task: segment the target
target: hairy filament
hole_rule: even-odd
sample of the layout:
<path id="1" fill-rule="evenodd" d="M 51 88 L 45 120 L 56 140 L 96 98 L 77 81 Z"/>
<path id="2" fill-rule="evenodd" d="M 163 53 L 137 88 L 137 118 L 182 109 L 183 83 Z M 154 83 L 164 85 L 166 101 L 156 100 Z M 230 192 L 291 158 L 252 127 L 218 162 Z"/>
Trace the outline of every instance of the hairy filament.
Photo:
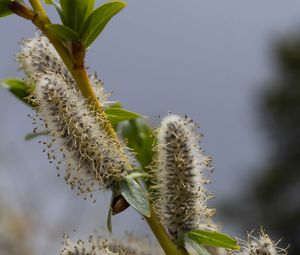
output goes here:
<path id="1" fill-rule="evenodd" d="M 248 235 L 247 241 L 240 241 L 241 243 L 242 249 L 239 251 L 233 253 L 229 253 L 229 254 L 240 255 L 286 255 L 288 250 L 278 247 L 278 243 L 280 242 L 280 239 L 277 243 L 273 242 L 267 234 L 266 235 L 262 229 L 258 237 L 253 236 L 251 232 Z"/>
<path id="2" fill-rule="evenodd" d="M 154 199 L 159 216 L 171 238 L 178 246 L 183 246 L 183 234 L 194 229 L 212 229 L 213 227 L 209 222 L 214 210 L 207 208 L 206 202 L 211 196 L 203 186 L 209 181 L 204 177 L 204 171 L 210 168 L 211 159 L 207 156 L 203 156 L 202 151 L 198 145 L 200 136 L 196 132 L 196 126 L 188 117 L 183 118 L 177 115 L 169 115 L 163 119 L 157 135 L 157 164 L 155 174 L 156 186 L 154 186 Z"/>

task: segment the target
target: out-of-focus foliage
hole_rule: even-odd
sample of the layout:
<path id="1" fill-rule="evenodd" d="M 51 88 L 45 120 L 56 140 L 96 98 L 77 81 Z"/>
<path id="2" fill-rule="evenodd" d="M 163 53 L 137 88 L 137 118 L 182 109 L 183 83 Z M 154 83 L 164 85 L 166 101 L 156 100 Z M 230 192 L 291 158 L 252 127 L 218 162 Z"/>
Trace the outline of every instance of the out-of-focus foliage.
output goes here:
<path id="1" fill-rule="evenodd" d="M 262 173 L 260 178 L 255 180 L 253 187 L 253 193 L 259 207 L 259 212 L 265 225 L 274 231 L 277 236 L 283 236 L 285 241 L 290 243 L 289 254 L 300 254 L 300 205 L 299 201 L 300 189 L 300 37 L 296 37 L 280 42 L 275 49 L 275 59 L 277 66 L 277 75 L 262 95 L 261 114 L 262 120 L 271 139 L 273 145 L 270 152 L 271 156 Z"/>
<path id="2" fill-rule="evenodd" d="M 151 162 L 153 158 L 154 154 L 153 149 L 152 149 L 155 143 L 155 139 L 153 134 L 153 130 L 141 119 L 134 119 L 132 120 L 121 122 L 118 128 L 122 137 L 127 141 L 129 147 L 136 153 L 136 157 L 140 164 L 143 169 L 148 166 Z"/>
<path id="3" fill-rule="evenodd" d="M 290 245 L 288 252 L 291 255 L 296 255 L 300 254 L 300 205 L 299 201 L 300 189 L 300 37 L 293 37 L 279 42 L 274 49 L 273 57 L 276 65 L 276 74 L 264 88 L 259 99 L 259 116 L 270 142 L 266 147 L 268 156 L 264 165 L 255 171 L 252 178 L 250 188 L 241 199 L 233 204 L 229 202 L 223 207 L 224 213 L 228 218 L 235 220 L 246 229 L 259 228 L 262 221 L 263 226 L 274 240 L 282 238 L 281 242 L 281 247 L 286 247 Z"/>
<path id="4" fill-rule="evenodd" d="M 32 232 L 32 229 L 30 223 L 26 217 L 17 213 L 6 203 L 1 200 L 0 213 L 0 255 L 28 255 L 33 254 L 30 248 L 28 239 L 30 230 L 30 227 Z"/>

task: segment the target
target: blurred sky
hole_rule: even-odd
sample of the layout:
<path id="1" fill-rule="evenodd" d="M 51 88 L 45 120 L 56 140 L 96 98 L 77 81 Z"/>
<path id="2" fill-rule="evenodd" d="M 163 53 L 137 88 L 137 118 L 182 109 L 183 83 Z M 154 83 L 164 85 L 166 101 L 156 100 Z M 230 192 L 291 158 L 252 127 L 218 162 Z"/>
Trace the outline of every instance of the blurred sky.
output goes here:
<path id="1" fill-rule="evenodd" d="M 158 115 L 164 116 L 168 111 L 190 115 L 201 125 L 200 131 L 204 134 L 202 145 L 207 155 L 213 156 L 215 171 L 212 176 L 213 182 L 209 188 L 215 196 L 215 203 L 238 196 L 248 184 L 248 179 L 256 173 L 250 171 L 263 162 L 266 152 L 265 142 L 258 124 L 256 104 L 258 93 L 263 83 L 273 71 L 271 61 L 271 42 L 299 28 L 300 22 L 300 2 L 296 0 L 283 1 L 275 0 L 249 0 L 203 1 L 199 0 L 177 1 L 171 0 L 157 1 L 128 0 L 128 7 L 111 22 L 101 36 L 88 52 L 88 64 L 91 70 L 96 71 L 104 82 L 106 90 L 114 91 L 113 99 L 121 101 L 126 108 L 148 116 L 151 122 L 156 126 L 159 121 Z M 23 136 L 32 130 L 31 120 L 26 116 L 31 110 L 16 100 L 4 89 L 0 88 L 0 196 L 9 201 L 17 208 L 34 212 L 33 217 L 53 230 L 56 250 L 62 231 L 69 232 L 74 228 L 88 232 L 100 226 L 104 226 L 110 195 L 96 195 L 100 198 L 96 205 L 76 197 L 64 183 L 63 178 L 57 178 L 54 167 L 48 164 L 37 141 L 25 142 Z M 19 49 L 18 42 L 21 37 L 32 37 L 35 31 L 30 23 L 15 17 L 10 17 L 0 20 L 1 43 L 0 54 L 0 78 L 22 76 L 16 70 L 17 65 L 13 56 Z M 139 220 L 133 227 L 127 217 L 137 220 L 140 216 L 131 216 L 133 211 L 129 210 L 122 215 L 114 218 L 115 227 L 120 233 L 125 229 L 145 233 L 143 221 Z M 235 231 L 224 223 L 225 230 Z"/>

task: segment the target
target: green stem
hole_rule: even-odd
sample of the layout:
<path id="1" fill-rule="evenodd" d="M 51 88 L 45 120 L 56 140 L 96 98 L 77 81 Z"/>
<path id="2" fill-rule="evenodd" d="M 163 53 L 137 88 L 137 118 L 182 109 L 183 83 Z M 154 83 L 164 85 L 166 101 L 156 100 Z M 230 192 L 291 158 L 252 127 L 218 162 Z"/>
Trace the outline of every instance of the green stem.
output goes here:
<path id="1" fill-rule="evenodd" d="M 158 218 L 152 208 L 151 209 L 151 216 L 147 218 L 146 216 L 145 218 L 149 226 L 156 237 L 162 248 L 167 255 L 188 255 L 188 253 L 183 249 L 178 248 L 170 239 L 168 235 L 161 224 L 160 223 Z"/>
<path id="2" fill-rule="evenodd" d="M 47 37 L 54 47 L 58 53 L 73 77 L 76 82 L 84 97 L 88 99 L 90 103 L 94 105 L 96 109 L 104 118 L 105 116 L 104 111 L 93 90 L 89 79 L 88 74 L 84 66 L 84 59 L 74 59 L 74 56 L 71 56 L 69 52 L 60 40 L 59 40 L 50 33 L 48 31 L 44 25 L 52 24 L 39 0 L 29 0 L 30 3 L 35 12 L 35 15 L 29 18 L 24 17 L 31 20 L 35 26 L 41 30 Z M 151 215 L 149 218 L 145 217 L 146 221 L 159 242 L 161 246 L 167 255 L 187 255 L 188 253 L 183 249 L 179 249 L 170 239 L 168 235 L 165 231 L 163 227 L 160 223 L 153 209 L 151 207 Z M 114 139 L 120 144 L 117 136 L 108 119 L 106 122 L 106 130 L 111 136 Z M 77 63 L 83 63 L 82 65 L 78 65 Z M 17 13 L 16 14 L 22 17 L 23 16 Z"/>

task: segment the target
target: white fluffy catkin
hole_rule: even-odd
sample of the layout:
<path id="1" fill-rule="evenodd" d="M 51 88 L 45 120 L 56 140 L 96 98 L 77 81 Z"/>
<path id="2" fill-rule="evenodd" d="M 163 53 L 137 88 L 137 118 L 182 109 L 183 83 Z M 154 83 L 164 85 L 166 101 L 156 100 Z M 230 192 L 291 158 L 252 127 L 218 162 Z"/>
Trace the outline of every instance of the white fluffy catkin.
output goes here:
<path id="1" fill-rule="evenodd" d="M 208 208 L 206 204 L 208 200 L 211 196 L 204 186 L 208 181 L 205 177 L 205 171 L 210 168 L 211 159 L 203 155 L 201 150 L 198 145 L 200 136 L 196 131 L 197 127 L 189 118 L 176 115 L 169 115 L 163 119 L 157 135 L 157 165 L 154 170 L 155 174 L 156 186 L 154 190 L 156 198 L 155 201 L 158 213 L 161 220 L 172 240 L 180 246 L 183 246 L 183 234 L 194 229 L 211 229 L 214 227 L 210 225 L 210 217 L 214 214 L 214 210 Z"/>
<path id="2" fill-rule="evenodd" d="M 120 240 L 113 238 L 107 238 L 99 236 L 96 237 L 90 236 L 88 242 L 80 240 L 75 243 L 73 242 L 65 235 L 64 238 L 64 247 L 61 251 L 60 255 L 160 255 L 164 254 L 162 250 L 158 247 L 151 245 L 148 240 L 141 239 L 134 237 L 131 235 L 125 237 Z"/>
<path id="3" fill-rule="evenodd" d="M 78 194 L 83 194 L 90 193 L 95 190 L 112 188 L 119 177 L 125 173 L 128 162 L 124 152 L 125 148 L 120 148 L 119 142 L 113 139 L 105 130 L 106 119 L 89 105 L 87 101 L 82 95 L 79 90 L 65 81 L 64 77 L 58 74 L 49 72 L 49 73 L 38 75 L 33 79 L 36 86 L 34 91 L 31 96 L 36 104 L 37 116 L 34 120 L 38 119 L 44 122 L 43 129 L 50 131 L 50 141 L 44 142 L 48 156 L 49 162 L 56 161 L 58 170 L 62 168 L 66 168 L 65 178 L 66 182 L 73 188 L 78 188 Z"/>
<path id="4" fill-rule="evenodd" d="M 281 241 L 276 242 L 276 243 L 271 240 L 270 237 L 261 230 L 259 237 L 255 237 L 250 232 L 248 235 L 248 240 L 246 241 L 241 241 L 241 250 L 228 254 L 241 255 L 288 255 L 287 250 L 282 248 L 278 247 L 278 243 Z"/>
<path id="5" fill-rule="evenodd" d="M 107 118 L 96 112 L 78 90 L 75 81 L 54 48 L 45 36 L 37 35 L 34 38 L 23 40 L 21 44 L 21 51 L 17 56 L 20 68 L 26 74 L 28 83 L 35 85 L 30 98 L 36 107 L 37 115 L 34 119 L 34 125 L 39 120 L 44 122 L 42 130 L 50 132 L 50 141 L 44 142 L 50 163 L 56 160 L 58 170 L 65 168 L 65 180 L 73 189 L 78 188 L 77 194 L 87 194 L 91 195 L 93 190 L 113 188 L 117 178 L 124 173 L 126 166 L 127 158 L 124 153 L 125 148 L 120 143 L 109 136 L 105 130 Z M 104 91 L 102 82 L 95 74 L 90 76 L 94 91 L 104 108 L 111 104 L 106 101 L 108 96 Z"/>
<path id="6" fill-rule="evenodd" d="M 32 38 L 22 40 L 21 45 L 21 52 L 17 56 L 17 60 L 19 64 L 19 68 L 25 73 L 28 79 L 29 84 L 32 82 L 31 77 L 37 74 L 45 74 L 50 72 L 59 74 L 62 78 L 66 82 L 71 86 L 77 87 L 75 81 L 53 46 L 45 36 L 36 34 L 36 36 Z M 93 74 L 89 76 L 93 87 L 94 92 L 104 108 L 108 106 L 111 102 L 107 101 L 109 94 L 105 93 L 103 87 L 103 82 L 97 78 L 97 74 Z"/>

